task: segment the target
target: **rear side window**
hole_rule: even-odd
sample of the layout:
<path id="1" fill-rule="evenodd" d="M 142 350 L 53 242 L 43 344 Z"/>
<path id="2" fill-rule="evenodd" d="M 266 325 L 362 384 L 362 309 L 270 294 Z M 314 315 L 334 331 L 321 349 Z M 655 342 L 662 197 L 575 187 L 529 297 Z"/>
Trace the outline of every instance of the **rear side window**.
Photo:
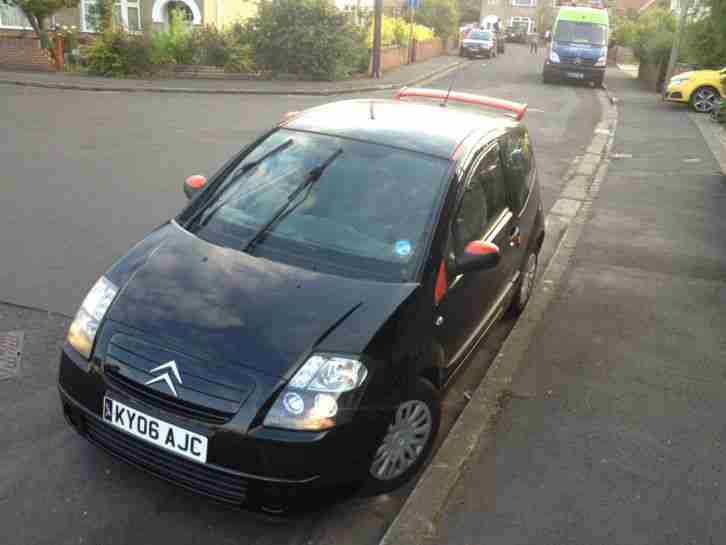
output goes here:
<path id="1" fill-rule="evenodd" d="M 502 159 L 504 164 L 507 183 L 511 190 L 516 210 L 519 212 L 526 203 L 532 183 L 534 162 L 529 137 L 525 128 L 521 127 L 516 129 L 505 137 L 502 148 Z"/>

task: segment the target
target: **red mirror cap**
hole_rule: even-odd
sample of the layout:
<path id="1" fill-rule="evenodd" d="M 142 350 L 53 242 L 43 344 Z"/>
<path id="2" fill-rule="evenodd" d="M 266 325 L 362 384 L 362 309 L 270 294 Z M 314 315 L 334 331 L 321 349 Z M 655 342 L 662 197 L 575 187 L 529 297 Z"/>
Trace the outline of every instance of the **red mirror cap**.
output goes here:
<path id="1" fill-rule="evenodd" d="M 205 176 L 201 175 L 190 175 L 186 180 L 186 185 L 191 188 L 196 190 L 203 188 L 207 184 L 207 180 Z"/>
<path id="2" fill-rule="evenodd" d="M 477 241 L 473 241 L 466 245 L 465 253 L 473 256 L 482 255 L 486 255 L 499 254 L 500 251 L 498 246 L 494 244 L 489 242 Z"/>

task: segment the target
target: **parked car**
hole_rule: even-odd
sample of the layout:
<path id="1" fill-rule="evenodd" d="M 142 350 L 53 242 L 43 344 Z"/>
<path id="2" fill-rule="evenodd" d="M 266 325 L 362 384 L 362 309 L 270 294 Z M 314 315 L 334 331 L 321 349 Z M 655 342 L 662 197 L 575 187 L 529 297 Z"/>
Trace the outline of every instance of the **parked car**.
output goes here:
<path id="1" fill-rule="evenodd" d="M 152 232 L 111 267 L 91 289 L 73 320 L 61 356 L 58 382 L 64 417 L 82 436 L 114 456 L 167 481 L 224 502 L 279 513 L 289 505 L 341 483 L 364 483 L 370 492 L 389 492 L 413 477 L 430 454 L 440 424 L 442 391 L 504 312 L 521 313 L 534 289 L 544 224 L 534 151 L 522 119 L 527 106 L 469 94 L 422 89 L 401 89 L 396 100 L 368 99 L 336 102 L 291 115 L 239 152 L 208 181 L 202 176 L 192 176 L 183 184 L 190 203 L 174 218 Z M 514 115 L 514 119 L 454 107 L 460 103 L 498 108 Z"/>
<path id="2" fill-rule="evenodd" d="M 493 31 L 477 29 L 470 32 L 467 37 L 463 39 L 460 49 L 460 55 L 464 57 L 473 58 L 479 56 L 484 56 L 488 58 L 496 57 L 497 53 L 497 49 L 496 38 Z"/>
<path id="3" fill-rule="evenodd" d="M 663 94 L 663 100 L 668 101 L 686 103 L 690 105 L 693 110 L 700 113 L 708 113 L 721 98 L 726 98 L 726 89 L 722 80 L 726 74 L 726 67 L 719 70 L 701 70 L 685 72 L 674 76 L 668 83 Z"/>
<path id="4" fill-rule="evenodd" d="M 521 43 L 523 44 L 526 43 L 527 37 L 527 31 L 526 27 L 521 25 L 511 26 L 507 28 L 505 35 L 506 40 L 510 42 Z"/>

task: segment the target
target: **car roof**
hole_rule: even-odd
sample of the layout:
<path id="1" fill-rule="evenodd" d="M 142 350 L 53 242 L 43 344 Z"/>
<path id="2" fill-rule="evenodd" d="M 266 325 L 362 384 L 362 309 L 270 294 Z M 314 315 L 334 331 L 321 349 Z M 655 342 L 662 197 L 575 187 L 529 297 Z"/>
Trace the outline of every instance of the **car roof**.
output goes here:
<path id="1" fill-rule="evenodd" d="M 518 125 L 513 119 L 499 115 L 490 115 L 484 111 L 450 104 L 443 109 L 438 102 L 428 103 L 373 99 L 357 99 L 330 103 L 304 111 L 283 125 L 287 128 L 355 139 L 396 147 L 449 159 L 462 141 L 476 130 L 484 134 L 491 131 L 501 130 Z"/>

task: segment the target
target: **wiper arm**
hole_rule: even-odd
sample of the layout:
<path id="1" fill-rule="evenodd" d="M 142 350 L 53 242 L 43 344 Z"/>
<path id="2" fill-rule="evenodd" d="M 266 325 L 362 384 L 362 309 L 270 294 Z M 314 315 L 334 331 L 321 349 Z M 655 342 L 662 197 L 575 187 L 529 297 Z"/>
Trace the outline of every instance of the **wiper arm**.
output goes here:
<path id="1" fill-rule="evenodd" d="M 306 200 L 314 183 L 318 181 L 327 168 L 337 157 L 343 153 L 343 149 L 339 148 L 327 159 L 317 167 L 311 170 L 304 179 L 288 196 L 286 200 L 275 212 L 269 221 L 265 224 L 257 231 L 246 245 L 244 251 L 248 253 L 252 252 L 256 246 L 266 235 L 277 222 L 293 211 Z M 308 189 L 303 198 L 291 206 L 291 204 L 303 190 Z"/>
<path id="2" fill-rule="evenodd" d="M 226 187 L 257 167 L 262 163 L 272 156 L 290 147 L 293 143 L 293 139 L 291 138 L 277 146 L 256 160 L 242 166 L 239 171 L 223 183 L 217 190 L 219 194 Z M 199 217 L 199 226 L 204 226 L 218 210 L 236 196 L 235 192 L 225 199 L 220 201 L 208 208 L 202 210 L 196 215 L 189 220 L 189 226 L 193 225 Z"/>

